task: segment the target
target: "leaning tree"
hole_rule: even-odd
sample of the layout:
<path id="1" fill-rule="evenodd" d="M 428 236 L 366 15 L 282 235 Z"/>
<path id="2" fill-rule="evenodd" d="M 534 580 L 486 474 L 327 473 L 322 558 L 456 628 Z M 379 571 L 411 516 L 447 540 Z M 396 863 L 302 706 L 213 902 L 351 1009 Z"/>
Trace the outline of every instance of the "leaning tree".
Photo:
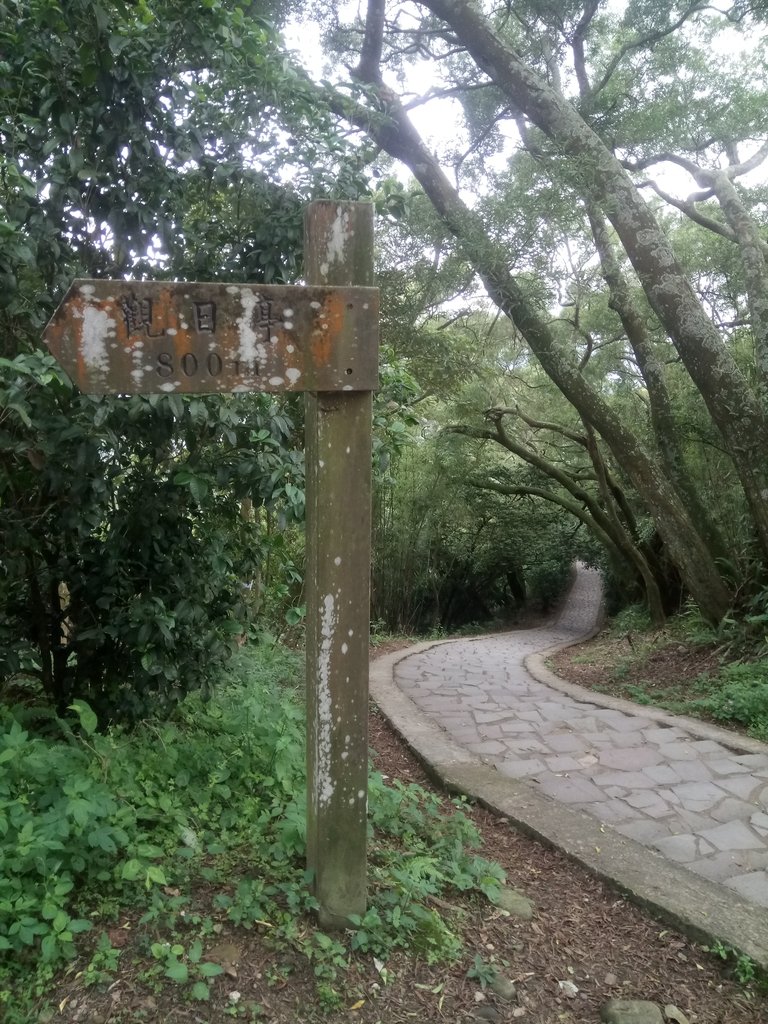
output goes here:
<path id="1" fill-rule="evenodd" d="M 760 192 L 743 183 L 768 153 L 765 93 L 765 25 L 757 9 L 739 2 L 720 13 L 702 2 L 664 3 L 630 0 L 621 13 L 598 0 L 552 4 L 537 0 L 511 5 L 435 0 L 403 5 L 370 0 L 364 20 L 336 28 L 333 41 L 347 45 L 351 76 L 326 88 L 338 113 L 410 169 L 499 309 L 508 316 L 617 473 L 622 474 L 653 521 L 666 555 L 706 617 L 716 621 L 726 613 L 750 565 L 754 582 L 762 582 L 768 555 L 765 383 L 765 259 Z M 610 383 L 589 373 L 589 340 L 560 330 L 558 299 L 528 285 L 532 266 L 518 222 L 534 222 L 544 234 L 564 203 L 570 207 L 573 237 L 587 237 L 599 273 L 590 286 L 604 294 L 624 347 L 618 361 L 635 368 L 648 410 L 643 420 L 628 415 L 612 398 Z M 700 493 L 680 436 L 672 363 L 682 367 L 727 458 L 748 525 L 745 551 L 724 550 L 723 535 L 734 538 Z M 455 98 L 465 119 L 467 145 L 437 155 L 415 128 L 408 109 L 420 101 L 406 95 L 409 71 L 417 66 L 431 78 L 429 97 Z M 738 264 L 737 296 L 710 300 L 677 238 L 681 223 L 730 243 Z M 696 191 L 679 201 L 654 170 L 672 164 L 690 175 Z M 730 324 L 722 309 L 729 304 L 739 307 Z M 736 331 L 749 333 L 749 346 L 737 344 Z M 527 208 L 521 216 L 511 199 L 516 195 Z M 736 56 L 722 49 L 737 38 Z M 520 184 L 530 182 L 530 202 Z"/>

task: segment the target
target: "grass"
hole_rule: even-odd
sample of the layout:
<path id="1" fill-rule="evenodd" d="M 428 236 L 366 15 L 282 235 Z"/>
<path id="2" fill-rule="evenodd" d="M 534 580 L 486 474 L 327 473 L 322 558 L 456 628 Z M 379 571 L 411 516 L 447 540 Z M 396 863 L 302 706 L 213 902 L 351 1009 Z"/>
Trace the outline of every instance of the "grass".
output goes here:
<path id="1" fill-rule="evenodd" d="M 669 620 L 662 630 L 653 629 L 642 609 L 632 608 L 624 611 L 613 620 L 608 631 L 576 653 L 564 654 L 560 667 L 569 664 L 589 671 L 589 679 L 578 678 L 595 688 L 626 697 L 640 704 L 657 706 L 674 713 L 690 715 L 742 730 L 768 743 L 768 659 L 765 655 L 765 645 L 745 641 L 743 636 L 728 635 L 728 627 L 719 633 L 710 628 L 691 610 Z"/>
<path id="2" fill-rule="evenodd" d="M 46 718 L 43 732 L 34 708 L 5 708 L 0 715 L 0 1016 L 8 1024 L 46 1018 L 45 993 L 71 960 L 88 950 L 82 985 L 107 985 L 121 960 L 119 923 L 128 913 L 146 935 L 136 968 L 143 980 L 160 990 L 171 985 L 188 1001 L 207 1002 L 223 967 L 203 954 L 221 928 L 262 929 L 269 947 L 311 963 L 317 1004 L 331 1008 L 341 1001 L 344 975 L 354 957 L 368 955 L 383 961 L 396 949 L 431 962 L 452 962 L 463 953 L 460 927 L 434 904 L 455 893 L 476 893 L 479 900 L 494 900 L 505 878 L 499 866 L 477 855 L 478 832 L 462 811 L 415 785 L 390 784 L 374 772 L 369 780 L 371 905 L 355 931 L 329 936 L 311 924 L 315 904 L 304 870 L 305 814 L 304 737 L 300 656 L 273 644 L 247 648 L 213 701 L 189 696 L 168 722 L 145 722 L 132 732 L 118 729 L 99 734 L 91 708 L 78 702 L 69 721 Z M 256 1009 L 238 1001 L 229 1015 L 257 1019 Z"/>
<path id="3" fill-rule="evenodd" d="M 611 914 L 617 938 L 593 954 L 604 970 L 613 953 L 659 940 L 657 955 L 667 962 L 666 932 L 639 922 L 639 915 L 608 897 L 575 939 L 585 909 L 598 898 L 596 882 L 576 881 L 564 911 L 563 896 L 573 869 L 565 867 L 556 884 L 539 880 L 542 853 L 529 851 L 509 868 L 540 887 L 533 930 L 517 933 L 494 906 L 505 877 L 499 865 L 478 854 L 478 831 L 462 808 L 417 785 L 370 774 L 369 907 L 354 931 L 326 934 L 314 924 L 315 903 L 304 871 L 305 795 L 301 656 L 271 643 L 246 648 L 210 703 L 190 695 L 169 720 L 100 734 L 88 705 L 78 704 L 64 723 L 27 706 L 0 711 L 0 1019 L 9 1024 L 45 1024 L 51 1020 L 108 1019 L 114 1024 L 161 1020 L 348 1020 L 351 1013 L 368 1022 L 411 1019 L 423 996 L 440 1016 L 444 997 L 454 1017 L 491 991 L 499 970 L 522 976 L 532 1001 L 545 1000 L 537 1020 L 552 1020 L 558 1008 L 549 984 L 579 958 L 587 963 L 585 978 L 596 975 L 590 959 L 597 928 Z M 495 848 L 502 859 L 519 839 L 499 824 Z M 556 913 L 541 908 L 556 889 Z M 130 1008 L 110 1001 L 122 991 Z M 593 985 L 595 1001 L 607 986 Z M 638 991 L 644 991 L 645 977 L 634 980 Z M 631 972 L 631 963 L 610 970 Z"/>

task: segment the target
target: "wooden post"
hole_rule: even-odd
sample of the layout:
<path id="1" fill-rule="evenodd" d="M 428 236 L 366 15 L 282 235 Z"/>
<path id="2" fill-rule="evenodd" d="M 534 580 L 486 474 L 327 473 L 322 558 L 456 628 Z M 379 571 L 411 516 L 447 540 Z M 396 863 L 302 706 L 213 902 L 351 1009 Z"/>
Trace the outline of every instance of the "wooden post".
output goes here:
<path id="1" fill-rule="evenodd" d="M 315 202 L 307 210 L 305 220 L 305 268 L 308 287 L 187 282 L 74 281 L 45 330 L 44 340 L 83 392 L 95 394 L 195 394 L 306 390 L 307 603 L 308 779 L 308 856 L 323 925 L 344 927 L 350 915 L 366 912 L 367 744 L 371 497 L 371 392 L 378 380 L 378 291 L 373 287 L 373 208 L 367 203 Z"/>
<path id="2" fill-rule="evenodd" d="M 366 912 L 366 857 L 368 742 L 367 738 L 370 582 L 371 482 L 371 392 L 345 391 L 307 393 L 306 405 L 306 461 L 307 731 L 308 793 L 307 864 L 313 875 L 321 925 L 328 927 L 344 927 L 350 915 Z M 307 285 L 373 285 L 373 210 L 370 204 L 321 201 L 310 204 L 305 214 L 305 276 Z M 374 336 L 367 340 L 375 348 L 378 339 Z"/>

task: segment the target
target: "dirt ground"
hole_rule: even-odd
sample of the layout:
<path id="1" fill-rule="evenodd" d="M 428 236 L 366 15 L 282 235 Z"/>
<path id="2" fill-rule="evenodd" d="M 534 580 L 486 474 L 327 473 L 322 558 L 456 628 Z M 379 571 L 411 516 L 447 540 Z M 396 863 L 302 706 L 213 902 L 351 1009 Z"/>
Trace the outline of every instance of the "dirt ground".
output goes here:
<path id="1" fill-rule="evenodd" d="M 57 1010 L 45 1019 L 70 1024 L 125 1024 L 142 1021 L 169 1024 L 220 1024 L 235 1019 L 283 1024 L 309 1024 L 320 1020 L 389 1024 L 424 1022 L 521 1021 L 525 1024 L 598 1024 L 602 1003 L 611 998 L 652 1000 L 669 1010 L 668 1020 L 682 1024 L 755 1024 L 768 1019 L 768 1000 L 730 978 L 723 962 L 648 916 L 563 856 L 515 830 L 506 821 L 478 808 L 469 811 L 482 834 L 482 854 L 499 862 L 508 874 L 508 884 L 529 897 L 535 908 L 532 920 L 512 918 L 477 897 L 435 901 L 436 908 L 460 922 L 467 952 L 459 963 L 430 965 L 398 955 L 382 965 L 365 956 L 354 959 L 339 1008 L 321 1010 L 316 1001 L 311 966 L 289 950 L 274 952 L 265 941 L 266 931 L 235 929 L 229 924 L 205 948 L 205 958 L 221 961 L 226 973 L 213 981 L 211 1001 L 192 1004 L 174 984 L 151 982 L 139 940 L 146 933 L 129 914 L 120 916 L 110 932 L 112 943 L 123 947 L 118 970 L 105 986 L 84 987 L 82 972 L 88 959 L 77 962 L 52 994 Z M 376 766 L 385 776 L 431 787 L 421 765 L 374 707 L 370 716 L 370 739 Z M 491 962 L 516 986 L 516 995 L 506 1002 L 466 974 L 477 953 Z M 202 889 L 194 895 L 195 903 L 213 915 L 212 894 Z M 393 645 L 383 645 L 373 656 L 391 651 Z M 573 681 L 584 682 L 577 673 L 565 672 Z"/>
<path id="2" fill-rule="evenodd" d="M 637 638 L 630 633 L 617 637 L 604 630 L 592 639 L 565 649 L 550 658 L 549 662 L 555 672 L 572 683 L 624 698 L 631 697 L 633 687 L 640 688 L 650 695 L 665 693 L 678 688 L 684 690 L 685 686 L 704 673 L 715 674 L 719 668 L 722 652 L 716 645 L 702 646 L 672 642 L 662 630 L 650 640 Z M 641 643 L 643 651 L 642 659 L 637 656 Z"/>

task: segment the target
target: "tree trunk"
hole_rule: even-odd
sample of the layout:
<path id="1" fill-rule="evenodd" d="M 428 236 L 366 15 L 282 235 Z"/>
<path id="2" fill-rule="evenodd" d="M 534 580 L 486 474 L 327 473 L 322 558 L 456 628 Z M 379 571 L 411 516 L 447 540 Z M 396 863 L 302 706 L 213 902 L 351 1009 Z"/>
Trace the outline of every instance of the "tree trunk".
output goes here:
<path id="1" fill-rule="evenodd" d="M 474 428 L 447 428 L 452 431 L 495 440 L 505 448 L 555 481 L 571 495 L 573 500 L 567 504 L 559 503 L 580 518 L 602 545 L 606 548 L 618 566 L 624 564 L 630 576 L 641 579 L 654 625 L 661 625 L 665 618 L 664 607 L 658 582 L 648 561 L 616 514 L 614 502 L 608 486 L 605 468 L 590 427 L 585 443 L 596 473 L 603 504 L 569 474 L 531 449 L 510 437 L 502 423 L 504 410 L 490 410 L 485 415 L 495 421 L 495 433 Z M 573 511 L 581 506 L 585 506 L 584 516 Z"/>
<path id="2" fill-rule="evenodd" d="M 412 171 L 448 228 L 456 235 L 493 301 L 515 324 L 548 375 L 580 413 L 599 431 L 645 503 L 691 596 L 709 621 L 718 622 L 727 612 L 732 598 L 680 497 L 641 442 L 583 377 L 571 353 L 564 351 L 550 329 L 509 272 L 503 252 L 489 238 L 479 217 L 468 209 L 406 117 L 395 97 L 387 94 L 387 116 L 372 119 L 363 111 L 357 111 L 358 118 L 378 144 L 394 157 L 403 161 Z"/>
<path id="3" fill-rule="evenodd" d="M 601 264 L 602 274 L 610 293 L 609 305 L 620 318 L 648 392 L 651 424 L 662 462 L 667 474 L 686 503 L 687 507 L 701 534 L 715 558 L 726 558 L 727 550 L 720 532 L 702 503 L 685 466 L 683 454 L 678 443 L 679 430 L 671 405 L 662 363 L 657 357 L 644 320 L 631 295 L 629 285 L 621 270 L 602 216 L 593 204 L 588 204 L 588 216 Z"/>
<path id="4" fill-rule="evenodd" d="M 614 530 L 606 527 L 605 522 L 597 519 L 575 498 L 542 488 L 526 485 L 516 486 L 490 481 L 472 481 L 473 486 L 511 496 L 522 495 L 541 498 L 562 508 L 583 523 L 605 551 L 621 576 L 635 584 L 641 581 L 652 622 L 656 625 L 662 625 L 666 617 L 660 589 L 647 560 L 626 534 L 622 537 L 617 537 Z"/>
<path id="5" fill-rule="evenodd" d="M 448 24 L 474 60 L 519 111 L 551 139 L 569 163 L 569 168 L 583 194 L 599 205 L 613 225 L 656 314 L 672 340 L 726 444 L 744 490 L 762 550 L 768 557 L 768 505 L 763 496 L 768 489 L 765 454 L 768 449 L 768 427 L 762 406 L 699 301 L 670 244 L 627 172 L 573 106 L 534 71 L 526 66 L 514 50 L 501 41 L 478 8 L 465 0 L 423 0 L 424 6 Z"/>
<path id="6" fill-rule="evenodd" d="M 764 398 L 768 393 L 768 267 L 766 263 L 764 244 L 757 225 L 745 207 L 734 183 L 725 171 L 714 171 L 706 175 L 717 198 L 724 215 L 736 238 L 744 270 L 751 324 L 755 342 L 755 358 L 757 381 Z"/>
<path id="7" fill-rule="evenodd" d="M 588 438 L 588 449 L 597 477 L 599 489 L 603 499 L 606 517 L 610 524 L 614 533 L 620 540 L 621 547 L 642 579 L 651 620 L 654 626 L 662 626 L 666 617 L 659 582 L 650 564 L 641 550 L 620 520 L 608 481 L 605 465 L 594 432 L 589 424 L 585 424 Z"/>

